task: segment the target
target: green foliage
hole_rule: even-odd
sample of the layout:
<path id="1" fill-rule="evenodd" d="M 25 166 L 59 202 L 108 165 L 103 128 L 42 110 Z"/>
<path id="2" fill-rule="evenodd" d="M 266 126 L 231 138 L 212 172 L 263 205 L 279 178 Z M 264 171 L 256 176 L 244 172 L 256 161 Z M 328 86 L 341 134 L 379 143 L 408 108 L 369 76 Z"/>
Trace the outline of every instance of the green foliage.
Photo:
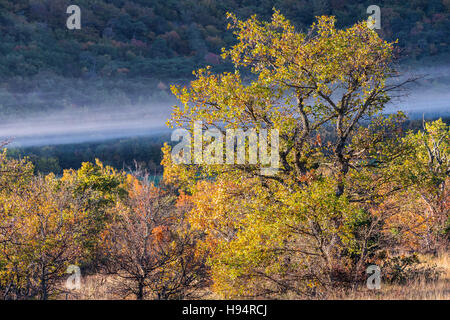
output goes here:
<path id="1" fill-rule="evenodd" d="M 391 64 L 394 44 L 384 41 L 362 21 L 346 29 L 337 29 L 335 18 L 326 16 L 318 17 L 308 32 L 299 32 L 279 11 L 275 11 L 270 21 L 261 21 L 254 15 L 244 22 L 231 13 L 229 28 L 234 30 L 238 43 L 223 52 L 237 67 L 249 68 L 254 75 L 253 81 L 247 82 L 239 71 L 216 74 L 209 68 L 197 70 L 189 87 L 173 86 L 172 90 L 183 106 L 175 106 L 169 124 L 193 129 L 193 122 L 200 119 L 207 128 L 263 128 L 280 130 L 280 169 L 272 176 L 263 176 L 255 165 L 174 165 L 170 160 L 167 146 L 163 149 L 164 178 L 191 193 L 196 206 L 191 213 L 191 225 L 206 233 L 205 246 L 211 249 L 210 265 L 216 291 L 226 297 L 259 295 L 281 297 L 291 294 L 309 297 L 322 294 L 326 288 L 356 281 L 362 274 L 364 263 L 377 251 L 384 218 L 377 216 L 378 207 L 392 190 L 399 187 L 390 168 L 397 158 L 406 154 L 406 148 L 397 129 L 403 118 L 402 114 L 387 116 L 378 115 L 389 98 L 390 86 L 385 83 L 393 70 Z M 324 142 L 321 137 L 324 131 L 329 135 Z M 208 173 L 213 179 L 202 179 Z M 366 116 L 370 120 L 364 125 Z"/>
<path id="2" fill-rule="evenodd" d="M 334 15 L 340 23 L 337 27 L 345 27 L 367 18 L 366 9 L 371 2 L 334 1 L 328 2 L 307 0 L 299 2 L 282 0 L 268 1 L 248 1 L 239 4 L 229 0 L 220 2 L 184 0 L 175 2 L 147 1 L 93 1 L 83 0 L 77 2 L 82 11 L 82 30 L 67 30 L 65 25 L 66 9 L 70 2 L 65 0 L 51 1 L 16 1 L 6 0 L 1 2 L 0 26 L 3 38 L 0 47 L 0 51 L 4 57 L 0 62 L 0 73 L 4 76 L 30 76 L 43 70 L 51 70 L 61 75 L 75 77 L 94 73 L 108 77 L 117 75 L 118 69 L 125 67 L 134 71 L 131 76 L 149 76 L 146 69 L 139 69 L 139 64 L 154 64 L 156 76 L 188 77 L 191 70 L 205 65 L 204 55 L 208 52 L 218 54 L 221 47 L 232 45 L 233 39 L 226 30 L 225 12 L 234 11 L 240 19 L 245 19 L 256 13 L 261 19 L 268 19 L 274 7 L 286 15 L 298 29 L 306 29 L 318 15 Z M 440 1 L 427 5 L 418 5 L 413 2 L 384 1 L 382 7 L 382 36 L 388 40 L 400 39 L 400 45 L 406 49 L 409 55 L 424 56 L 448 52 L 449 8 Z M 156 64 L 156 58 L 175 65 L 174 72 L 163 74 L 164 67 Z M 416 43 L 419 39 L 423 42 L 418 47 Z"/>
<path id="3" fill-rule="evenodd" d="M 441 240 L 448 241 L 450 237 L 448 225 L 449 217 L 448 186 L 449 188 L 450 162 L 450 127 L 441 119 L 431 122 L 424 122 L 423 130 L 421 130 L 416 133 L 410 132 L 405 138 L 405 142 L 414 146 L 412 157 L 404 162 L 404 166 L 410 173 L 409 178 L 415 183 L 415 189 L 428 206 L 429 213 L 436 222 L 437 230 L 433 230 L 437 233 L 435 236 L 437 241 Z"/>
<path id="4" fill-rule="evenodd" d="M 19 189 L 26 185 L 31 181 L 33 174 L 33 164 L 26 159 L 16 159 L 12 160 L 7 158 L 7 151 L 5 148 L 0 154 L 0 190 L 3 192 L 9 192 L 7 193 L 15 192 Z"/>
<path id="5" fill-rule="evenodd" d="M 97 142 L 45 146 L 18 148 L 9 148 L 7 154 L 9 158 L 19 159 L 26 157 L 33 163 L 35 172 L 46 174 L 52 172 L 58 175 L 62 175 L 64 169 L 76 168 L 80 168 L 83 162 L 94 162 L 96 157 L 101 159 L 104 164 L 119 170 L 124 169 L 128 171 L 135 169 L 135 164 L 151 173 L 157 175 L 162 173 L 161 160 L 161 149 L 163 142 L 170 139 L 167 135 L 163 134 L 155 137 L 147 137 L 127 138 Z"/>
<path id="6" fill-rule="evenodd" d="M 83 245 L 85 250 L 83 262 L 91 264 L 98 262 L 97 260 L 102 258 L 99 252 L 99 248 L 101 245 L 101 236 L 106 230 L 107 224 L 112 221 L 112 217 L 108 213 L 108 208 L 113 205 L 121 198 L 125 197 L 127 193 L 125 186 L 125 174 L 117 171 L 111 167 L 105 166 L 97 159 L 95 163 L 86 162 L 82 164 L 81 168 L 77 170 L 70 169 L 65 171 L 60 181 L 64 184 L 68 184 L 72 186 L 72 195 L 75 200 L 79 202 L 84 211 L 88 212 L 87 218 L 89 222 L 87 227 Z"/>

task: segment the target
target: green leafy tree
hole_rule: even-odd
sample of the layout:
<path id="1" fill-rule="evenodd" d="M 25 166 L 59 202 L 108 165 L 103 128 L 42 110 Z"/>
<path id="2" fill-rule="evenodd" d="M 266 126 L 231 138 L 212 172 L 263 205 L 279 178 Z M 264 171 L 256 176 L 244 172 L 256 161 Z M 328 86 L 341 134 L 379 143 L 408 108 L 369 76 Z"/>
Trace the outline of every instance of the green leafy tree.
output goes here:
<path id="1" fill-rule="evenodd" d="M 312 296 L 322 294 L 323 288 L 357 280 L 369 255 L 368 246 L 380 228 L 366 228 L 362 220 L 380 227 L 380 221 L 370 216 L 379 206 L 383 197 L 403 187 L 389 180 L 379 189 L 375 177 L 382 179 L 395 159 L 408 150 L 398 143 L 400 135 L 392 134 L 403 116 L 375 117 L 389 100 L 388 93 L 403 84 L 388 85 L 387 80 L 396 71 L 392 68 L 393 44 L 384 41 L 363 22 L 342 30 L 336 29 L 334 17 L 320 16 L 307 33 L 299 33 L 284 16 L 275 11 L 270 22 L 261 22 L 254 16 L 243 22 L 230 13 L 230 26 L 239 42 L 222 54 L 232 60 L 236 70 L 214 75 L 209 68 L 195 71 L 196 78 L 188 87 L 173 87 L 172 92 L 181 100 L 182 106 L 175 106 L 169 124 L 187 127 L 192 133 L 194 121 L 202 120 L 204 128 L 214 128 L 225 133 L 225 129 L 277 129 L 280 134 L 280 170 L 273 176 L 262 176 L 257 165 L 174 165 L 170 158 L 170 148 L 164 147 L 165 178 L 192 193 L 196 207 L 190 214 L 192 225 L 206 232 L 205 245 L 212 252 L 210 263 L 216 290 L 225 296 Z M 245 80 L 241 75 L 241 69 L 249 69 L 253 76 Z M 368 128 L 362 125 L 364 119 L 370 119 Z M 199 181 L 209 176 L 210 182 Z M 321 140 L 327 132 L 329 138 Z"/>
<path id="2" fill-rule="evenodd" d="M 426 214 L 430 227 L 428 248 L 435 249 L 440 245 L 446 245 L 450 239 L 449 197 L 448 194 L 450 167 L 450 135 L 449 126 L 440 119 L 439 120 L 424 123 L 424 128 L 416 133 L 409 133 L 404 139 L 409 143 L 414 146 L 414 150 L 410 157 L 404 162 L 404 166 L 410 171 L 410 178 L 414 183 L 414 187 L 427 207 Z"/>
<path id="3" fill-rule="evenodd" d="M 95 163 L 84 162 L 79 170 L 65 170 L 61 182 L 73 185 L 73 200 L 82 203 L 83 208 L 88 214 L 89 225 L 86 236 L 84 240 L 86 263 L 91 263 L 95 266 L 98 259 L 102 259 L 100 247 L 102 243 L 102 239 L 108 222 L 112 221 L 112 217 L 108 213 L 108 209 L 113 206 L 122 197 L 127 196 L 125 181 L 125 174 L 116 170 L 108 166 L 104 166 L 97 158 Z"/>

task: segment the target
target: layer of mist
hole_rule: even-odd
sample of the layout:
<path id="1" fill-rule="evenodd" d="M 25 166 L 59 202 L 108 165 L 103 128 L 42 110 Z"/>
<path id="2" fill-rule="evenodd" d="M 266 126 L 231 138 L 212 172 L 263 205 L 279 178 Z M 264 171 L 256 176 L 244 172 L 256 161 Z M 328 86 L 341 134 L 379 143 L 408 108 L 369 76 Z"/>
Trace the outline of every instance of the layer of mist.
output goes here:
<path id="1" fill-rule="evenodd" d="M 10 147 L 22 147 L 90 142 L 129 137 L 158 135 L 169 131 L 165 124 L 171 112 L 171 103 L 167 102 L 133 105 L 114 106 L 102 104 L 102 107 L 76 108 L 54 111 L 47 111 L 14 118 L 10 117 L 6 120 L 0 121 L 0 140 L 11 140 Z M 395 98 L 387 104 L 384 112 L 391 113 L 401 109 L 412 119 L 425 117 L 425 118 L 450 117 L 450 66 L 419 68 L 413 71 L 405 69 L 399 81 L 414 76 L 422 76 L 422 78 L 414 84 L 409 86 L 403 91 L 394 93 Z M 52 99 L 58 99 L 54 95 Z"/>
<path id="2" fill-rule="evenodd" d="M 69 144 L 139 136 L 150 136 L 164 133 L 168 131 L 165 122 L 170 113 L 170 105 L 153 105 L 134 107 L 128 106 L 89 110 L 85 109 L 66 111 L 56 111 L 51 113 L 0 123 L 0 140 L 11 140 L 10 147 L 22 147 L 61 144 Z"/>
<path id="3" fill-rule="evenodd" d="M 412 68 L 402 68 L 400 72 L 402 76 L 395 81 L 399 82 L 414 78 L 418 78 L 416 81 L 403 87 L 399 91 L 391 93 L 392 99 L 385 107 L 384 112 L 391 113 L 400 110 L 404 112 L 412 119 L 424 116 L 425 118 L 450 117 L 450 65 L 442 65 L 440 66 L 429 66 L 420 68 L 416 67 Z"/>

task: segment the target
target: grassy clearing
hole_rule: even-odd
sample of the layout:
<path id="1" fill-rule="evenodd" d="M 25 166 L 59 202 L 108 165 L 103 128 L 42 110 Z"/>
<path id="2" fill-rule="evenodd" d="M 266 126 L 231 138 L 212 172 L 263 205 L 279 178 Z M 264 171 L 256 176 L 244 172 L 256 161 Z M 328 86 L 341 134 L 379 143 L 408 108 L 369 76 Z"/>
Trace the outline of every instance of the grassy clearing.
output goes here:
<path id="1" fill-rule="evenodd" d="M 382 282 L 380 290 L 369 290 L 364 285 L 352 290 L 336 290 L 328 293 L 324 299 L 339 300 L 450 300 L 450 252 L 445 252 L 435 256 L 420 256 L 422 262 L 419 267 L 433 267 L 441 272 L 438 280 L 433 280 L 427 279 L 423 276 L 417 279 L 411 280 L 403 284 L 387 284 Z M 61 294 L 57 299 L 84 300 L 115 300 L 120 298 L 114 289 L 119 279 L 115 277 L 97 274 L 83 277 L 81 289 L 65 294 Z M 212 293 L 207 293 L 204 299 L 219 299 L 221 298 Z"/>

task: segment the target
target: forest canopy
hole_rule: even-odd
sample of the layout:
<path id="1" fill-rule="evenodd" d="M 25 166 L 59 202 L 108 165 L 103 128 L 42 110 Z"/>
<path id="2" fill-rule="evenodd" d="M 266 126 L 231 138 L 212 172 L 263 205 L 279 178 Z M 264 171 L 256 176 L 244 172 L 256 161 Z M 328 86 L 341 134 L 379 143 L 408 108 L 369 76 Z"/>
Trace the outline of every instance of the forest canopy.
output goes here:
<path id="1" fill-rule="evenodd" d="M 368 1 L 321 0 L 288 1 L 284 0 L 270 1 L 218 1 L 210 0 L 128 1 L 84 0 L 76 1 L 82 12 L 82 30 L 67 30 L 65 22 L 67 18 L 66 9 L 72 3 L 68 0 L 22 0 L 16 1 L 0 0 L 0 54 L 5 57 L 0 62 L 0 74 L 2 78 L 17 76 L 31 76 L 43 71 L 48 71 L 67 77 L 86 77 L 95 75 L 108 78 L 124 76 L 128 78 L 142 77 L 169 78 L 189 78 L 192 70 L 207 64 L 215 65 L 222 64 L 218 56 L 222 47 L 229 47 L 235 41 L 231 33 L 226 30 L 225 12 L 233 12 L 242 20 L 256 13 L 260 19 L 268 19 L 275 7 L 286 15 L 298 30 L 306 30 L 317 15 L 332 15 L 337 17 L 337 27 L 347 27 L 356 22 L 368 19 L 366 9 L 372 3 Z M 450 2 L 446 0 L 416 0 L 412 1 L 383 1 L 381 11 L 383 28 L 379 32 L 384 39 L 392 41 L 399 38 L 399 45 L 409 58 L 417 58 L 449 52 Z"/>

